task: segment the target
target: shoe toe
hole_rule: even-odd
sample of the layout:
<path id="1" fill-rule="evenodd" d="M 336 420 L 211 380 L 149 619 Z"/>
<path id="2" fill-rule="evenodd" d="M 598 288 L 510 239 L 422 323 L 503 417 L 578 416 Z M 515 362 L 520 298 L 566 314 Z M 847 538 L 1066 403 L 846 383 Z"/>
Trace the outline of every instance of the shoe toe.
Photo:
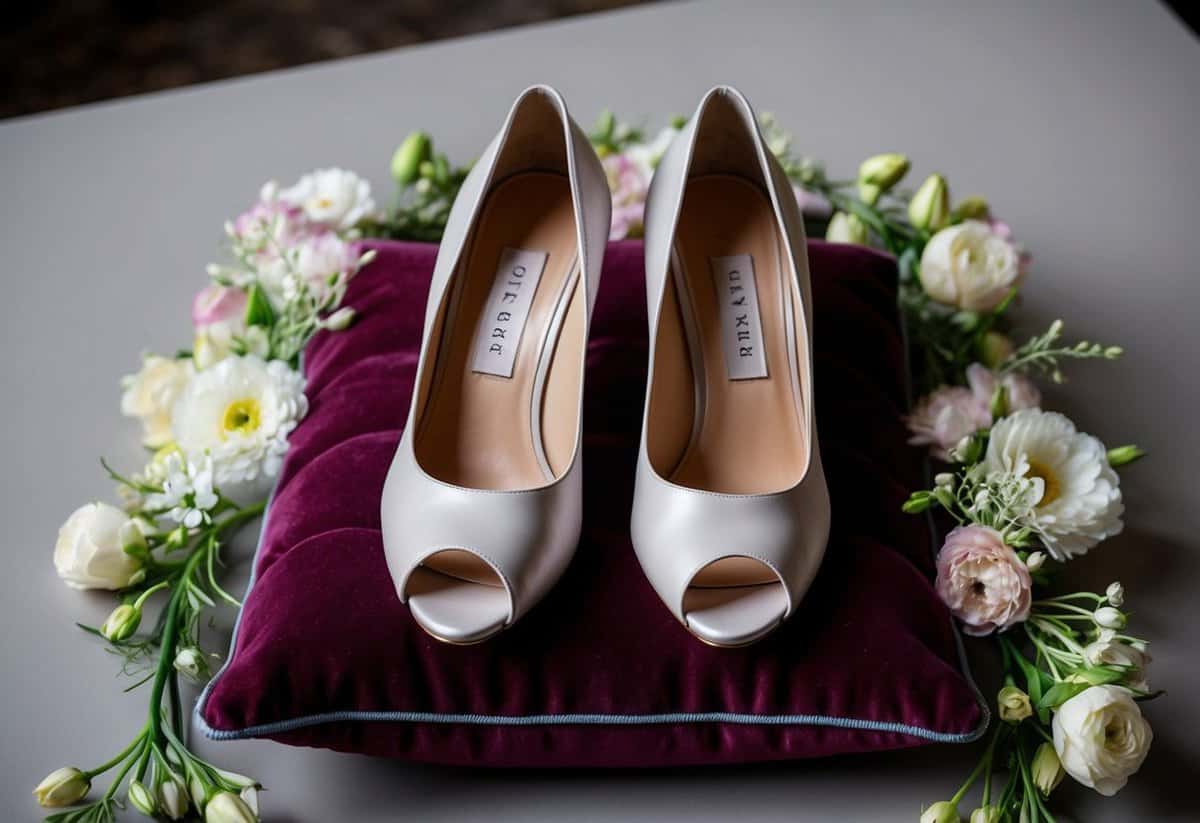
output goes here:
<path id="1" fill-rule="evenodd" d="M 507 623 L 510 612 L 510 598 L 504 588 L 454 577 L 420 566 L 410 576 L 407 588 L 409 609 L 417 623 L 429 634 L 442 641 L 457 644 L 470 644 L 482 641 L 499 632 Z"/>
<path id="2" fill-rule="evenodd" d="M 684 614 L 688 629 L 702 641 L 717 646 L 739 646 L 751 643 L 761 638 L 781 623 L 788 611 L 788 597 L 780 581 L 753 585 L 712 588 L 691 586 L 684 596 Z"/>

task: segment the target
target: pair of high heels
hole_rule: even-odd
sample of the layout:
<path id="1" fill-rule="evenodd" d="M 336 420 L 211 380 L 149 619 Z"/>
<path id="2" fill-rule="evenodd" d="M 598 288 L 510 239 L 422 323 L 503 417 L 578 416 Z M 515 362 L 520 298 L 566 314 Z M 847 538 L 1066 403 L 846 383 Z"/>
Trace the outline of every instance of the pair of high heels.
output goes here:
<path id="1" fill-rule="evenodd" d="M 398 596 L 424 631 L 450 644 L 478 643 L 509 627 L 540 600 L 565 571 L 578 543 L 582 518 L 581 414 L 588 330 L 610 224 L 611 200 L 605 173 L 587 137 L 572 120 L 559 93 L 537 85 L 519 95 L 502 128 L 468 174 L 450 214 L 433 273 L 411 409 L 385 483 L 381 506 L 384 548 Z M 646 400 L 632 514 L 631 539 L 646 576 L 669 610 L 697 639 L 718 646 L 742 646 L 764 637 L 793 612 L 814 578 L 826 546 L 831 515 L 813 419 L 810 287 L 802 219 L 791 185 L 765 144 L 748 101 L 732 87 L 712 89 L 659 161 L 648 197 L 644 222 L 650 352 Z"/>

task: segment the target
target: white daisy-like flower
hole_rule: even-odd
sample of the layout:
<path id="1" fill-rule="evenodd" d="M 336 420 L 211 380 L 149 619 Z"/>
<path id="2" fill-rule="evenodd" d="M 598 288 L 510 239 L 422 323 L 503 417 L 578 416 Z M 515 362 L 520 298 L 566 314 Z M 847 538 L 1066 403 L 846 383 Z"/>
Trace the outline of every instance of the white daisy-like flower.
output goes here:
<path id="1" fill-rule="evenodd" d="M 161 485 L 163 492 L 149 495 L 146 501 L 148 508 L 165 510 L 168 518 L 190 529 L 212 522 L 210 512 L 219 502 L 219 497 L 214 490 L 214 472 L 212 456 L 206 455 L 198 462 L 186 459 L 180 451 L 176 450 L 169 453 L 162 462 L 163 479 Z"/>
<path id="2" fill-rule="evenodd" d="M 340 231 L 348 230 L 374 211 L 375 204 L 372 198 L 369 183 L 353 172 L 336 168 L 318 170 L 304 176 L 293 186 L 278 192 L 279 201 L 302 209 L 306 217 L 314 223 Z"/>
<path id="3" fill-rule="evenodd" d="M 287 448 L 287 436 L 308 411 L 304 377 L 280 360 L 266 362 L 255 354 L 231 356 L 200 372 L 177 402 L 173 418 L 173 433 L 180 448 L 187 454 L 208 454 L 212 456 L 217 486 L 246 482 L 277 475 Z"/>
<path id="4" fill-rule="evenodd" d="M 1037 500 L 1028 525 L 1039 533 L 1051 555 L 1059 562 L 1084 554 L 1098 542 L 1121 532 L 1123 507 L 1118 475 L 1109 464 L 1105 446 L 1095 437 L 1078 431 L 1070 419 L 1061 414 L 1026 408 L 1004 418 L 993 426 L 984 463 L 987 473 L 1001 472 L 1032 479 L 1037 487 Z"/>

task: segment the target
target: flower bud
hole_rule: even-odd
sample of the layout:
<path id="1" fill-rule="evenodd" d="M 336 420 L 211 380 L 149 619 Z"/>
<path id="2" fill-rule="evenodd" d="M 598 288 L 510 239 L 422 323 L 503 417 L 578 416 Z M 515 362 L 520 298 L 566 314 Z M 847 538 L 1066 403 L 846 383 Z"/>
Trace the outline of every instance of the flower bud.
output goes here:
<path id="1" fill-rule="evenodd" d="M 939 230 L 947 224 L 950 212 L 948 187 L 945 178 L 939 174 L 931 174 L 920 186 L 909 204 L 908 213 L 910 221 L 915 229 L 933 231 Z"/>
<path id="2" fill-rule="evenodd" d="M 238 795 L 225 791 L 216 793 L 207 804 L 204 815 L 205 823 L 257 823 L 257 817 L 245 802 Z"/>
<path id="3" fill-rule="evenodd" d="M 168 533 L 166 540 L 166 545 L 171 548 L 181 548 L 187 545 L 189 538 L 189 533 L 186 525 L 180 524 L 177 528 Z"/>
<path id="4" fill-rule="evenodd" d="M 33 791 L 38 803 L 44 807 L 50 808 L 74 805 L 85 797 L 90 790 L 90 779 L 80 770 L 73 767 L 65 767 L 56 770 L 47 776 Z"/>
<path id="5" fill-rule="evenodd" d="M 837 211 L 832 217 L 828 225 L 826 233 L 826 240 L 830 242 L 866 245 L 869 239 L 868 228 L 858 216 Z"/>
<path id="6" fill-rule="evenodd" d="M 198 776 L 193 773 L 188 782 L 188 789 L 192 802 L 195 806 L 198 813 L 203 815 L 209 799 L 208 788 L 204 782 L 200 780 Z"/>
<path id="7" fill-rule="evenodd" d="M 354 309 L 350 307 L 344 307 L 339 309 L 324 319 L 322 323 L 323 327 L 332 331 L 341 331 L 349 327 L 354 321 L 356 317 L 356 313 Z"/>
<path id="8" fill-rule="evenodd" d="M 962 201 L 954 208 L 953 217 L 958 221 L 970 219 L 987 221 L 990 217 L 990 207 L 988 201 L 980 196 L 969 196 Z"/>
<path id="9" fill-rule="evenodd" d="M 250 785 L 241 789 L 239 796 L 256 816 L 259 815 L 258 789 L 258 785 Z"/>
<path id="10" fill-rule="evenodd" d="M 1123 585 L 1119 582 L 1115 581 L 1108 586 L 1106 590 L 1106 597 L 1110 605 L 1120 608 L 1124 603 L 1125 597 L 1125 591 Z"/>
<path id="11" fill-rule="evenodd" d="M 190 804 L 188 790 L 183 778 L 178 773 L 170 772 L 158 785 L 159 802 L 162 813 L 170 819 L 177 820 L 185 818 Z"/>
<path id="12" fill-rule="evenodd" d="M 948 472 L 942 472 L 935 475 L 934 480 L 935 486 L 940 487 L 945 487 L 952 490 L 955 484 L 955 474 Z"/>
<path id="13" fill-rule="evenodd" d="M 1107 458 L 1110 465 L 1115 468 L 1130 464 L 1140 459 L 1147 453 L 1136 445 L 1125 445 L 1107 450 Z"/>
<path id="14" fill-rule="evenodd" d="M 857 179 L 860 198 L 869 205 L 876 203 L 880 195 L 890 189 L 903 178 L 909 168 L 909 160 L 905 155 L 897 153 L 885 153 L 870 157 L 860 165 Z"/>
<path id="15" fill-rule="evenodd" d="M 1046 555 L 1043 551 L 1034 551 L 1027 557 L 1025 562 L 1027 569 L 1031 572 L 1035 572 L 1041 569 L 1045 563 Z"/>
<path id="16" fill-rule="evenodd" d="M 1059 784 L 1065 775 L 1062 765 L 1053 745 L 1048 742 L 1043 742 L 1036 751 L 1031 766 L 1032 778 L 1034 783 L 1043 795 L 1048 796 Z"/>
<path id="17" fill-rule="evenodd" d="M 420 173 L 421 164 L 429 159 L 432 144 L 429 135 L 421 131 L 414 131 L 407 136 L 394 153 L 391 163 L 391 175 L 396 182 L 401 185 L 409 185 L 416 181 Z"/>
<path id="18" fill-rule="evenodd" d="M 1001 819 L 1000 808 L 994 805 L 988 805 L 976 809 L 970 814 L 969 823 L 1000 823 Z"/>
<path id="19" fill-rule="evenodd" d="M 948 511 L 953 511 L 955 503 L 955 497 L 952 491 L 947 486 L 938 486 L 933 493 L 934 497 L 941 506 Z"/>
<path id="20" fill-rule="evenodd" d="M 1012 355 L 1014 348 L 1012 341 L 1006 335 L 993 331 L 989 331 L 984 334 L 979 344 L 979 353 L 981 361 L 990 369 L 996 369 Z"/>
<path id="21" fill-rule="evenodd" d="M 130 604 L 121 604 L 114 609 L 100 627 L 100 633 L 108 640 L 114 642 L 125 640 L 134 634 L 139 626 L 142 615 L 140 608 Z"/>
<path id="22" fill-rule="evenodd" d="M 195 647 L 185 647 L 178 652 L 174 661 L 175 669 L 186 676 L 198 680 L 208 673 L 208 664 L 201 650 Z"/>
<path id="23" fill-rule="evenodd" d="M 1127 622 L 1126 617 L 1121 611 L 1111 606 L 1101 606 L 1095 610 L 1093 617 L 1097 625 L 1103 628 L 1118 630 L 1123 629 Z"/>
<path id="24" fill-rule="evenodd" d="M 911 494 L 909 499 L 901 506 L 903 513 L 914 514 L 926 511 L 932 505 L 933 497 L 931 493 L 927 491 L 919 491 Z"/>
<path id="25" fill-rule="evenodd" d="M 998 380 L 989 403 L 989 411 L 993 420 L 998 420 L 1002 417 L 1006 416 L 1009 410 L 1008 388 Z"/>
<path id="26" fill-rule="evenodd" d="M 919 819 L 920 823 L 960 823 L 961 818 L 958 810 L 955 804 L 949 801 L 940 801 L 933 804 L 924 811 Z"/>
<path id="27" fill-rule="evenodd" d="M 130 783 L 127 795 L 128 800 L 132 806 L 144 815 L 151 817 L 157 813 L 157 803 L 152 793 L 142 783 L 135 779 Z"/>
<path id="28" fill-rule="evenodd" d="M 997 699 L 1000 717 L 1003 721 L 1016 724 L 1031 716 L 1033 712 L 1029 696 L 1026 692 L 1015 686 L 1006 686 L 1000 690 Z"/>

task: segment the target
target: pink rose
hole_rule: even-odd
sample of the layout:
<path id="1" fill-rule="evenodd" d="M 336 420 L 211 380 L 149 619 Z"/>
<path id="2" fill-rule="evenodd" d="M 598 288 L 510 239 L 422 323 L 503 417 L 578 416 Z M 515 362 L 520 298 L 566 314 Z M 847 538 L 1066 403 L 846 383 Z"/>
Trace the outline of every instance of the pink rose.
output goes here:
<path id="1" fill-rule="evenodd" d="M 648 182 L 638 165 L 623 154 L 614 154 L 605 158 L 603 163 L 613 200 L 612 217 L 609 239 L 614 240 L 640 236 L 643 228 L 644 211 Z"/>
<path id="2" fill-rule="evenodd" d="M 194 298 L 192 306 L 192 316 L 194 327 L 198 329 L 220 321 L 236 325 L 244 315 L 248 295 L 241 289 L 219 285 L 214 283 L 201 290 Z"/>
<path id="3" fill-rule="evenodd" d="M 920 400 L 905 421 L 913 435 L 908 442 L 913 445 L 929 446 L 932 455 L 940 460 L 949 461 L 949 452 L 962 438 L 991 425 L 991 417 L 987 400 L 981 401 L 969 388 L 953 386 L 942 386 Z"/>
<path id="4" fill-rule="evenodd" d="M 981 636 L 1005 630 L 1027 618 L 1030 611 L 1032 582 L 1029 571 L 1015 552 L 1005 544 L 997 531 L 984 526 L 972 525 L 956 528 L 948 534 L 937 559 L 936 591 L 962 625 L 968 635 Z"/>
<path id="5" fill-rule="evenodd" d="M 1040 408 L 1041 396 L 1039 389 L 1027 376 L 1015 372 L 1004 375 L 998 382 L 1006 389 L 1008 413 L 1031 408 Z M 997 384 L 997 375 L 981 363 L 973 363 L 967 369 L 967 379 L 973 394 L 980 402 L 989 407 Z"/>

